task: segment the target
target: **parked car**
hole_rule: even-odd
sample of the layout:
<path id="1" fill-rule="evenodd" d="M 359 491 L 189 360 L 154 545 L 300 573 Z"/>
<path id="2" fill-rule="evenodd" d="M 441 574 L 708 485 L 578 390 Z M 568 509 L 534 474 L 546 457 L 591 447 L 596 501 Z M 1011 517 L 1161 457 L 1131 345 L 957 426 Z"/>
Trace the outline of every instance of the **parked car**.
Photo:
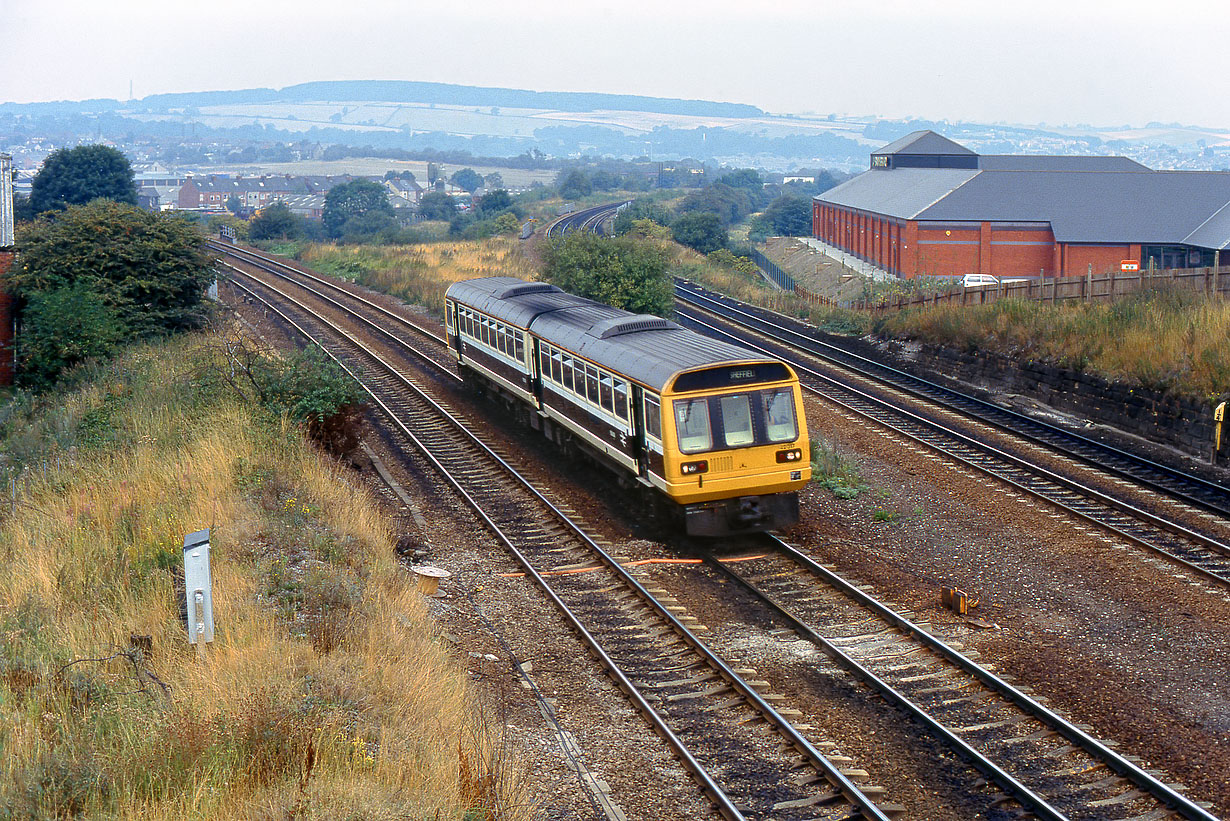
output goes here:
<path id="1" fill-rule="evenodd" d="M 968 274 L 963 277 L 962 284 L 965 287 L 973 287 L 996 286 L 999 284 L 999 280 L 994 276 L 987 274 Z"/>

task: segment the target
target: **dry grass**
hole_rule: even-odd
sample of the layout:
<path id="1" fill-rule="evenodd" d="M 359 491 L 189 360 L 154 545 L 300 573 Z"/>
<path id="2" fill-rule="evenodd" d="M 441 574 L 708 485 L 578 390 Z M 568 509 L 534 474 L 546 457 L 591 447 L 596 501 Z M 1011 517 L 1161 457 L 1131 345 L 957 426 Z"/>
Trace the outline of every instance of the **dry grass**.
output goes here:
<path id="1" fill-rule="evenodd" d="M 30 474 L 16 500 L 5 499 L 0 531 L 0 817 L 14 819 L 101 815 L 150 818 L 457 818 L 482 807 L 486 818 L 519 818 L 515 767 L 503 758 L 495 726 L 475 707 L 464 676 L 435 634 L 411 579 L 394 558 L 389 528 L 369 497 L 335 466 L 320 459 L 291 427 L 193 389 L 203 355 L 198 342 L 137 351 L 90 385 L 57 400 L 58 422 L 42 424 L 45 467 Z M 216 639 L 200 659 L 186 642 L 176 583 L 184 534 L 206 526 L 211 528 Z M 152 637 L 152 653 L 147 659 L 130 647 L 130 635 Z M 79 437 L 67 452 L 55 435 L 84 430 L 99 443 Z"/>
<path id="2" fill-rule="evenodd" d="M 1212 399 L 1230 391 L 1230 303 L 1176 290 L 1146 292 L 1111 303 L 1062 303 L 1055 305 L 1019 300 L 1002 300 L 987 306 L 940 306 L 899 312 L 879 320 L 881 333 L 967 349 L 992 350 L 1022 358 L 1042 359 L 1158 390 L 1170 390 Z"/>
<path id="3" fill-rule="evenodd" d="M 536 279 L 537 273 L 519 247 L 519 240 L 503 237 L 472 241 L 440 242 L 407 246 L 367 246 L 314 244 L 304 248 L 299 257 L 305 264 L 398 297 L 409 303 L 421 305 L 436 313 L 442 313 L 444 293 L 452 282 L 478 277 L 507 275 L 528 279 Z"/>

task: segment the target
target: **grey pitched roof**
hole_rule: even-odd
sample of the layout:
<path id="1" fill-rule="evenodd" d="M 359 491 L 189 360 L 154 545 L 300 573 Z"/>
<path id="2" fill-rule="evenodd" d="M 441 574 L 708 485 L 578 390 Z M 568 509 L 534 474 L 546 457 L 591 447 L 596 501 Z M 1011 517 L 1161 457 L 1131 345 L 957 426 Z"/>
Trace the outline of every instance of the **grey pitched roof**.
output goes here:
<path id="1" fill-rule="evenodd" d="M 1209 218 L 1230 203 L 1230 173 L 1177 171 L 1110 172 L 1014 171 L 980 171 L 970 180 L 918 214 L 918 220 L 1050 221 L 1056 241 L 1091 243 L 1186 243 L 1193 232 L 1206 224 L 1205 237 L 1216 233 L 1218 222 Z"/>
<path id="2" fill-rule="evenodd" d="M 1120 156 L 1058 155 L 979 155 L 978 167 L 985 170 L 1035 170 L 1058 171 L 1151 171 L 1148 167 L 1129 158 Z"/>
<path id="3" fill-rule="evenodd" d="M 867 171 L 815 197 L 819 201 L 903 219 L 912 218 L 980 173 L 975 169 L 906 168 L 902 169 Z"/>
<path id="4" fill-rule="evenodd" d="M 1230 202 L 1211 216 L 1203 223 L 1192 231 L 1185 240 L 1184 244 L 1207 248 L 1224 250 L 1230 247 Z"/>
<path id="5" fill-rule="evenodd" d="M 1230 247 L 1230 172 L 1154 171 L 1127 160 L 1127 170 L 1108 170 L 1125 165 L 1122 158 L 1097 158 L 1090 171 L 1048 167 L 1050 157 L 1016 170 L 992 169 L 873 169 L 813 198 L 817 201 L 901 219 L 955 221 L 1050 222 L 1056 241 L 1079 243 L 1143 243 L 1186 244 L 1209 248 Z"/>
<path id="6" fill-rule="evenodd" d="M 931 130 L 920 130 L 911 133 L 871 153 L 874 155 L 895 154 L 973 155 L 975 152 L 962 145 Z"/>
<path id="7" fill-rule="evenodd" d="M 609 368 L 659 392 L 665 390 L 680 372 L 706 367 L 767 361 L 763 356 L 744 348 L 706 337 L 655 317 L 634 314 L 573 295 L 542 283 L 529 283 L 513 277 L 489 277 L 454 283 L 448 290 L 448 295 L 498 318 L 531 331 L 600 365 Z"/>

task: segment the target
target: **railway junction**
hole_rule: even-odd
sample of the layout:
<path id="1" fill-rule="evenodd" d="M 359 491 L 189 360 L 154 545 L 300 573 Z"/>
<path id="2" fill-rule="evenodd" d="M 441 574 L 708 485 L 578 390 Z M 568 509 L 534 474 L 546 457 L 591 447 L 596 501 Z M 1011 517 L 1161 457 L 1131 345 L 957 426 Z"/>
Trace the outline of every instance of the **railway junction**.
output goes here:
<path id="1" fill-rule="evenodd" d="M 459 390 L 437 323 L 392 301 L 234 248 L 223 248 L 233 275 L 223 294 L 250 326 L 269 339 L 313 339 L 359 376 L 372 394 L 368 456 L 358 461 L 405 526 L 402 547 L 410 563 L 439 566 L 452 574 L 430 606 L 480 689 L 498 703 L 512 757 L 523 759 L 543 818 L 1017 818 L 1127 819 L 1216 818 L 1230 813 L 1230 662 L 1226 546 L 1230 541 L 1225 488 L 1163 475 L 1161 469 L 1036 431 L 829 351 L 802 331 L 679 283 L 680 321 L 759 346 L 793 362 L 809 389 L 808 425 L 843 452 L 858 495 L 842 500 L 814 482 L 802 495 L 804 521 L 780 540 L 756 537 L 702 546 L 681 541 L 638 517 L 634 500 L 583 464 L 560 459 L 486 402 Z M 976 606 L 958 614 L 940 604 L 941 588 L 960 588 Z"/>

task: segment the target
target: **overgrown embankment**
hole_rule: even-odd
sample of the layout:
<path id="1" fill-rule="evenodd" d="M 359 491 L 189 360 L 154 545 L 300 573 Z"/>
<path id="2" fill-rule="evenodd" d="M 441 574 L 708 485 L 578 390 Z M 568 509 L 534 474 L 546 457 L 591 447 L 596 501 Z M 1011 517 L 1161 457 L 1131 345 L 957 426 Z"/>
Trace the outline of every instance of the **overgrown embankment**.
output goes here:
<path id="1" fill-rule="evenodd" d="M 877 321 L 876 331 L 886 337 L 918 340 L 928 344 L 948 346 L 963 351 L 989 351 L 1022 360 L 1039 360 L 1161 392 L 1171 392 L 1210 399 L 1230 391 L 1230 303 L 1183 291 L 1152 290 L 1110 303 L 1070 303 L 1050 304 L 1019 300 L 1001 300 L 988 305 L 963 307 L 946 305 L 890 313 Z"/>
<path id="2" fill-rule="evenodd" d="M 228 397 L 215 352 L 200 335 L 160 346 L 141 346 L 79 380 L 78 387 L 36 400 L 11 397 L 1 418 L 7 482 L 0 514 L 0 819 L 86 816 L 161 818 L 515 818 L 509 762 L 495 760 L 499 740 L 472 702 L 465 677 L 435 635 L 412 581 L 395 559 L 389 527 L 369 497 L 338 466 L 319 457 L 295 427 L 264 409 Z M 216 639 L 200 658 L 187 642 L 181 614 L 183 535 L 211 526 Z"/>
<path id="3" fill-rule="evenodd" d="M 276 253 L 286 253 L 313 268 L 397 297 L 410 304 L 421 305 L 442 316 L 444 292 L 454 282 L 476 277 L 511 276 L 532 279 L 536 277 L 534 266 L 521 251 L 518 240 L 509 238 L 493 238 L 473 241 L 444 241 L 415 245 L 343 245 L 328 243 L 314 243 L 270 248 Z"/>

